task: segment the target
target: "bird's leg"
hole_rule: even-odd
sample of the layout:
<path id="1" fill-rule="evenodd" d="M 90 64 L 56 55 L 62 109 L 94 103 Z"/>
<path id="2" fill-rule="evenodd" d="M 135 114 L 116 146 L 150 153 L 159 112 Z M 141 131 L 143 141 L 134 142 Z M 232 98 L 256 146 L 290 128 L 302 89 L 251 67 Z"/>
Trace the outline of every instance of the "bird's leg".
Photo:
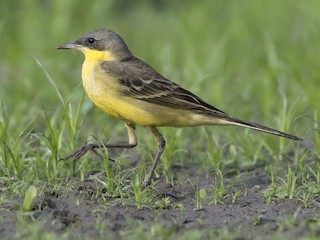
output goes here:
<path id="1" fill-rule="evenodd" d="M 91 151 L 98 155 L 101 159 L 102 156 L 96 151 L 96 149 L 101 148 L 132 148 L 136 146 L 137 144 L 137 140 L 135 132 L 135 125 L 126 123 L 127 130 L 128 132 L 128 136 L 129 140 L 128 143 L 112 143 L 102 144 L 104 143 L 98 144 L 94 144 L 92 143 L 86 144 L 70 154 L 60 160 L 67 160 L 73 157 L 76 161 L 89 151 Z"/>
<path id="2" fill-rule="evenodd" d="M 165 148 L 165 144 L 166 144 L 164 139 L 156 127 L 146 127 L 155 137 L 158 143 L 158 151 L 154 160 L 154 162 L 146 177 L 144 182 L 141 187 L 144 188 L 150 184 L 153 174 L 159 162 L 161 156 Z"/>

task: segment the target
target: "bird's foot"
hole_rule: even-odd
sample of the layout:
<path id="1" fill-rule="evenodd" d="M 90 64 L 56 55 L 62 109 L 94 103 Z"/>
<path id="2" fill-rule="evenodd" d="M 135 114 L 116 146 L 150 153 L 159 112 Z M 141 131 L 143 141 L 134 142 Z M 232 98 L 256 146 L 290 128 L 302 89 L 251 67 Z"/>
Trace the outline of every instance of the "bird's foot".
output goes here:
<path id="1" fill-rule="evenodd" d="M 71 153 L 63 158 L 59 159 L 62 160 L 67 160 L 73 158 L 75 160 L 77 160 L 87 153 L 89 151 L 91 151 L 101 158 L 103 159 L 103 156 L 96 151 L 97 145 L 95 144 L 89 143 L 91 144 L 87 144 L 81 147 L 75 151 Z"/>

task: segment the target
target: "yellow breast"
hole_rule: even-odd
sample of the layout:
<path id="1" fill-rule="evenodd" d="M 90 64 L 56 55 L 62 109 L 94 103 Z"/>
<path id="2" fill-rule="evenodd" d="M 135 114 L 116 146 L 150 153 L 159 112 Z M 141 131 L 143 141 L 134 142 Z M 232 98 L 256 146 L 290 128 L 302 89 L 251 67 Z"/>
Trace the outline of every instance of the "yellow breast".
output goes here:
<path id="1" fill-rule="evenodd" d="M 82 72 L 83 86 L 87 94 L 94 104 L 100 108 L 104 111 L 115 117 L 119 118 L 119 114 L 117 112 L 117 106 L 120 98 L 119 93 L 119 85 L 116 80 L 109 76 L 101 67 L 99 61 L 87 60 L 87 58 L 83 64 Z"/>

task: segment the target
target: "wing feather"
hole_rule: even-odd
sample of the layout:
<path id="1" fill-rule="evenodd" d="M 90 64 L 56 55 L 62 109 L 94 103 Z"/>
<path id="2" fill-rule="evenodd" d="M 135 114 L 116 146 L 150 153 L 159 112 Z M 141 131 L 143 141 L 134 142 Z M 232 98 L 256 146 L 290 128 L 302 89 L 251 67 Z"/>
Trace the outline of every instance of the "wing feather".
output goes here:
<path id="1" fill-rule="evenodd" d="M 140 60 L 134 57 L 120 62 L 111 62 L 107 61 L 101 64 L 106 73 L 117 79 L 122 86 L 123 94 L 144 101 L 163 106 L 165 106 L 176 109 L 187 110 L 192 110 L 199 114 L 218 116 L 224 118 L 229 116 L 222 111 L 208 104 L 195 95 L 176 84 L 163 77 L 147 64 Z"/>

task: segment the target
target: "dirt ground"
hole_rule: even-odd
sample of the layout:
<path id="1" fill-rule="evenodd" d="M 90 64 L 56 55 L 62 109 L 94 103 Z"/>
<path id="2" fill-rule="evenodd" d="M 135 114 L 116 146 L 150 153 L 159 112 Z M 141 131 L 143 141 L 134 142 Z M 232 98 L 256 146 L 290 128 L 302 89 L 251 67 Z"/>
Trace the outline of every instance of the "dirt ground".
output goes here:
<path id="1" fill-rule="evenodd" d="M 231 183 L 226 185 L 226 193 L 233 192 L 237 189 L 243 190 L 235 202 L 227 198 L 220 204 L 216 205 L 210 204 L 210 198 L 205 202 L 201 210 L 195 210 L 195 198 L 194 187 L 190 184 L 196 178 L 201 188 L 212 188 L 213 178 L 207 177 L 203 174 L 198 175 L 194 166 L 184 170 L 190 180 L 183 183 L 172 186 L 165 184 L 160 180 L 155 190 L 159 198 L 168 197 L 171 203 L 180 203 L 184 209 L 175 209 L 171 207 L 167 209 L 152 209 L 145 207 L 139 210 L 134 204 L 122 204 L 120 197 L 107 199 L 111 204 L 106 207 L 99 202 L 99 198 L 91 197 L 96 193 L 97 183 L 90 180 L 84 181 L 70 191 L 64 191 L 60 189 L 55 195 L 47 191 L 42 197 L 38 197 L 32 214 L 32 218 L 41 222 L 43 227 L 42 231 L 51 231 L 62 236 L 66 231 L 75 238 L 98 238 L 104 236 L 108 239 L 114 239 L 120 237 L 127 231 L 140 228 L 144 231 L 149 231 L 148 227 L 156 223 L 169 233 L 175 232 L 171 236 L 178 238 L 192 229 L 201 231 L 205 237 L 210 238 L 206 233 L 217 231 L 219 233 L 225 229 L 235 234 L 238 239 L 254 239 L 258 238 L 267 239 L 269 235 L 280 230 L 288 238 L 292 236 L 296 239 L 306 234 L 308 230 L 305 225 L 298 224 L 305 220 L 311 220 L 318 214 L 314 209 L 301 207 L 296 201 L 287 199 L 279 201 L 273 201 L 269 204 L 266 203 L 266 198 L 262 195 L 261 191 L 269 186 L 270 182 L 263 170 L 256 170 L 244 176 L 240 184 L 233 184 L 231 189 Z M 1 209 L 0 235 L 2 239 L 11 239 L 18 226 L 17 221 L 17 211 L 14 205 L 5 203 Z M 286 219 L 294 219 L 293 225 L 286 223 Z M 278 223 L 280 218 L 282 224 Z M 75 199 L 80 199 L 79 203 Z"/>

